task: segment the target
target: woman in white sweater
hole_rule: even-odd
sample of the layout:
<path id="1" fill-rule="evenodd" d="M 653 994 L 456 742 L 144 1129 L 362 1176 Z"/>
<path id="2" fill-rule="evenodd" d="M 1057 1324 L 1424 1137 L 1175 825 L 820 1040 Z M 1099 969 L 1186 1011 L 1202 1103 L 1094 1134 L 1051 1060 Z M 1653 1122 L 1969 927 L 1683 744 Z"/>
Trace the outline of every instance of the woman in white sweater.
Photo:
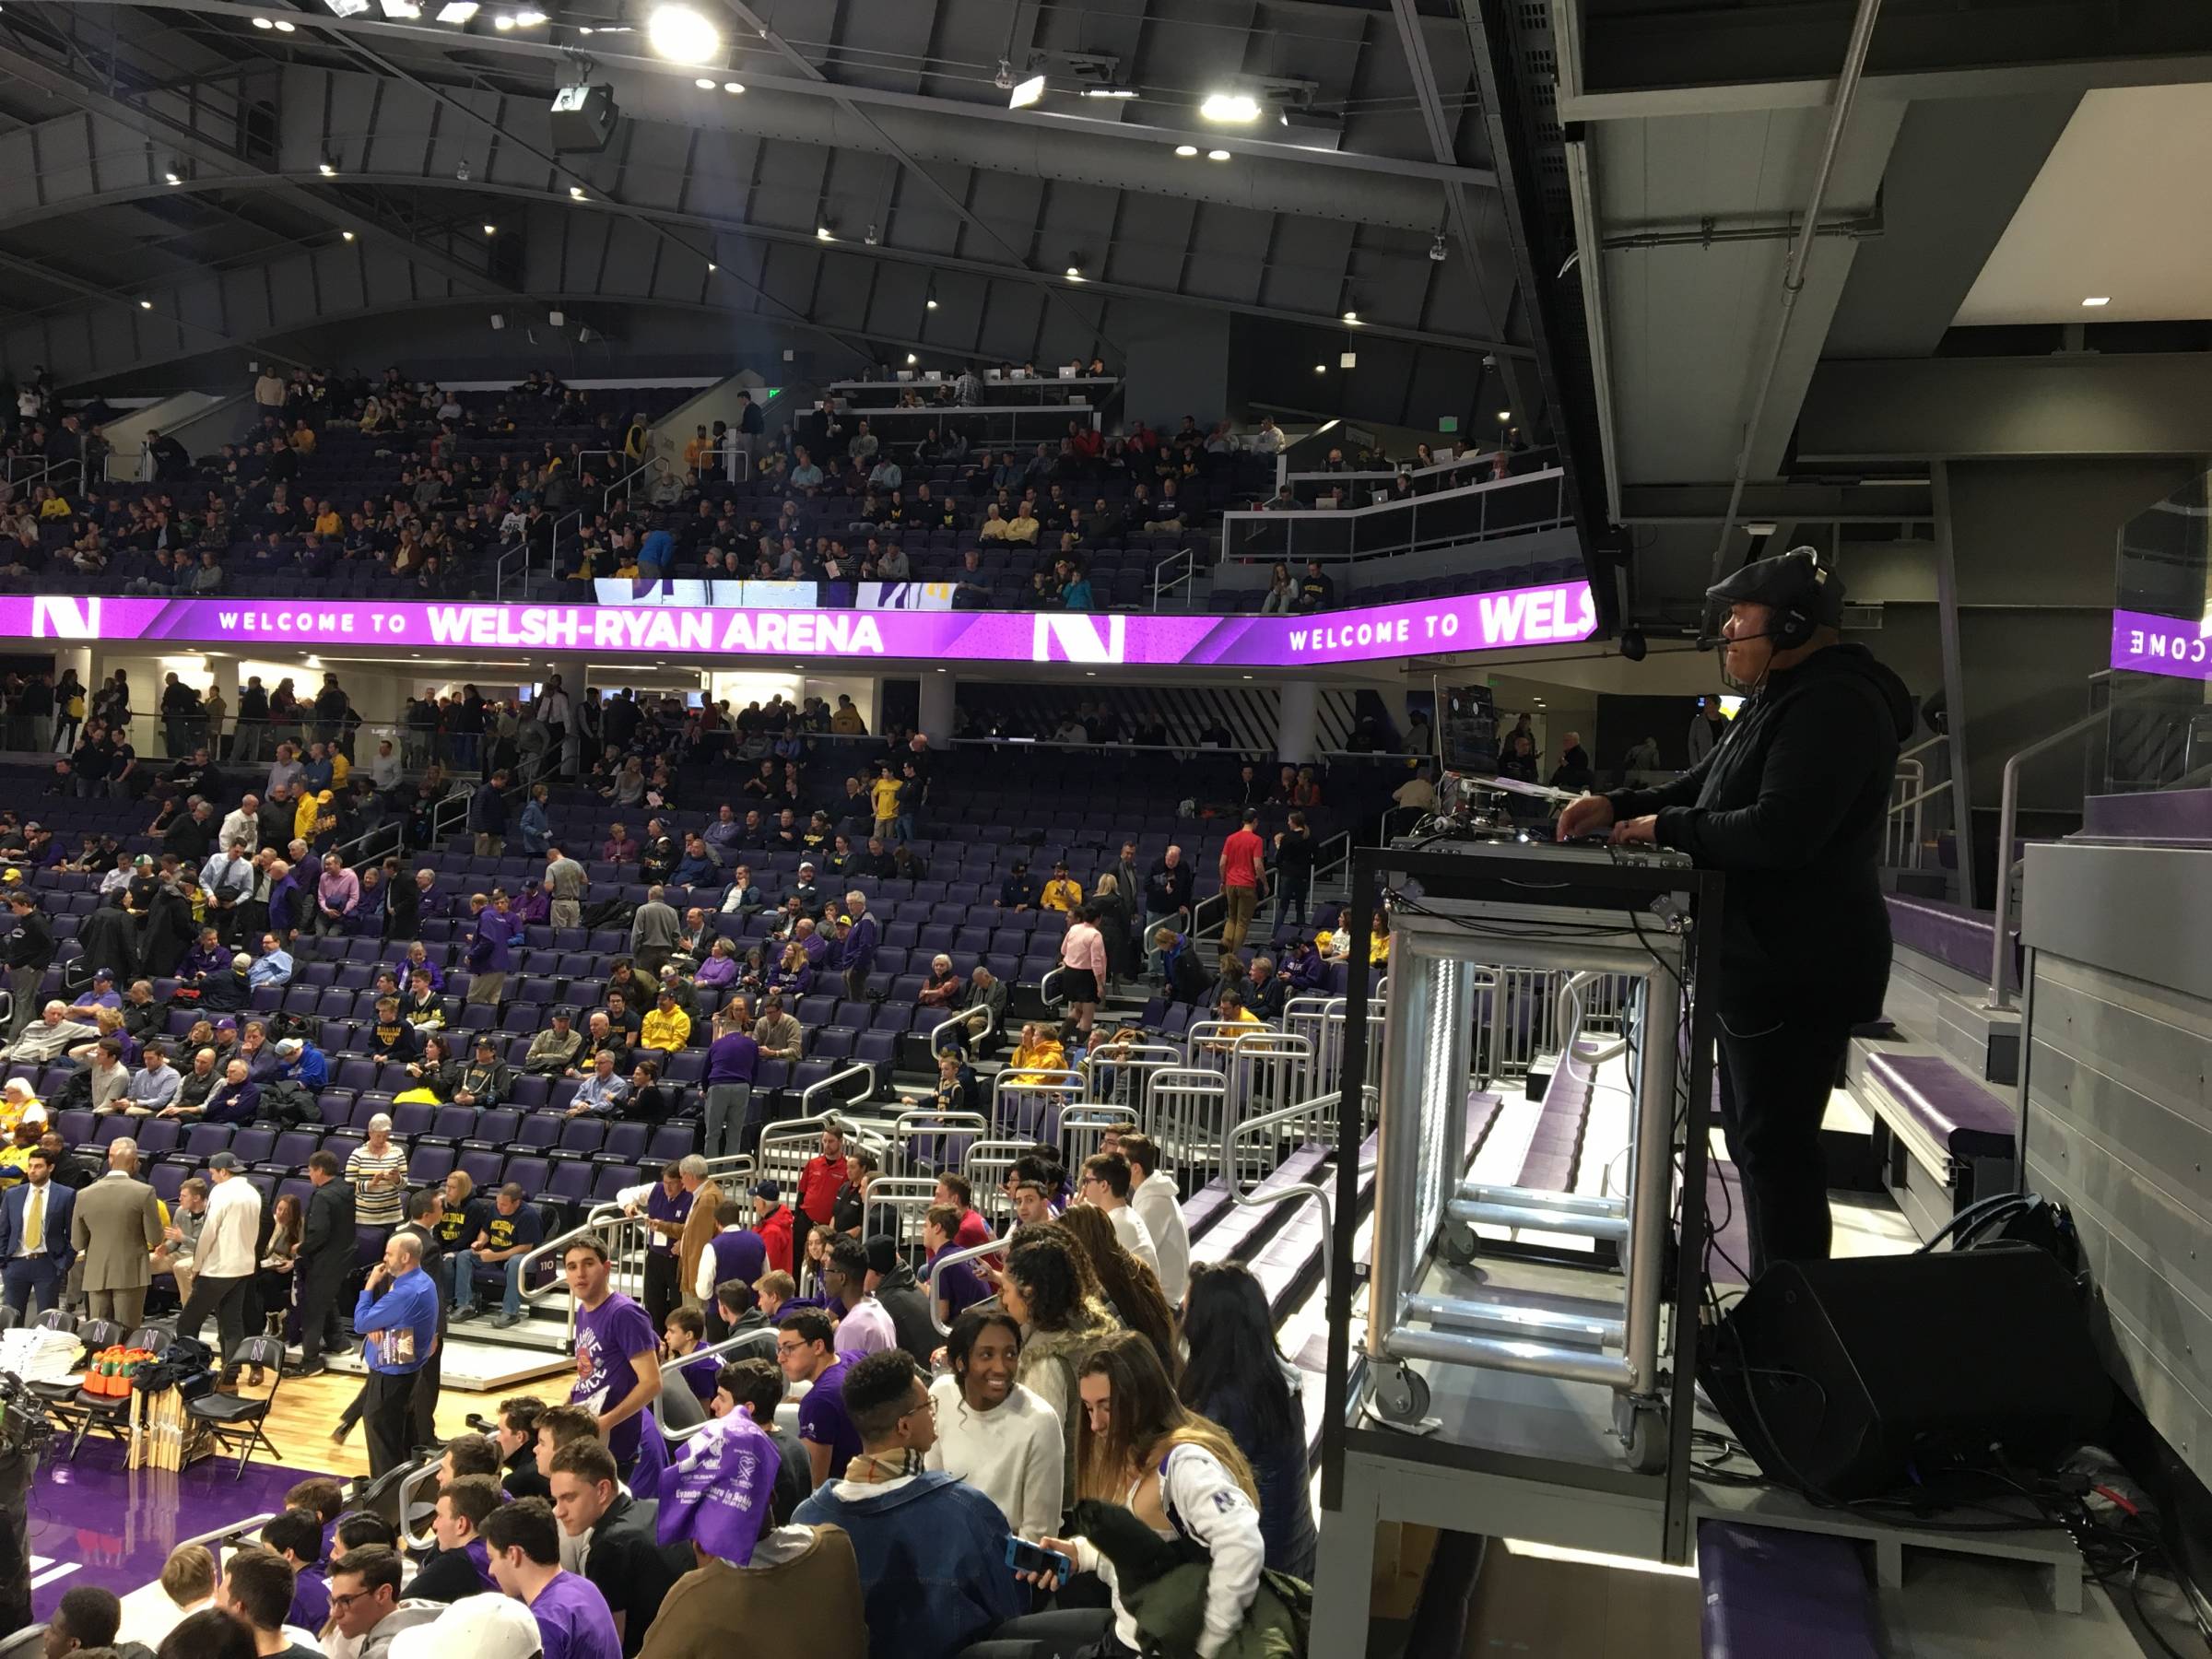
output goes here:
<path id="1" fill-rule="evenodd" d="M 1036 1394 L 1014 1381 L 1021 1341 L 1019 1324 L 1004 1311 L 970 1309 L 956 1323 L 946 1344 L 949 1371 L 931 1386 L 937 1438 L 925 1454 L 926 1468 L 952 1473 L 995 1502 L 1015 1533 L 1034 1542 L 1056 1531 L 1064 1512 L 1062 1429 L 1055 1413 Z"/>

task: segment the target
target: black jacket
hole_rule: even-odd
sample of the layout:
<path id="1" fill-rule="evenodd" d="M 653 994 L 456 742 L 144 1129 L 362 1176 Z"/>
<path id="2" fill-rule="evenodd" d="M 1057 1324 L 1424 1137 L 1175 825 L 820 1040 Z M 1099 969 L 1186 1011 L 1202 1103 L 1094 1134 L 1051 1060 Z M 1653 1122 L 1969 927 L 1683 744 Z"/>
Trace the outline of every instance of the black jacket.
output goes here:
<path id="1" fill-rule="evenodd" d="M 139 955 L 136 922 L 111 901 L 103 904 L 84 919 L 77 936 L 82 951 L 79 963 L 88 974 L 102 967 L 111 968 L 119 984 L 127 984 L 138 972 Z"/>
<path id="2" fill-rule="evenodd" d="M 451 1603 L 486 1590 L 475 1564 L 465 1548 L 436 1550 L 424 1561 L 407 1591 L 409 1598 Z"/>
<path id="3" fill-rule="evenodd" d="M 1716 1006 L 1725 1015 L 1764 1018 L 1788 1007 L 1821 1009 L 1853 1025 L 1879 1018 L 1890 963 L 1891 934 L 1877 875 L 1884 824 L 1901 738 L 1911 731 L 1911 701 L 1902 681 L 1857 645 L 1821 650 L 1794 669 L 1772 675 L 1747 703 L 1718 747 L 1693 771 L 1658 789 L 1621 791 L 1609 797 L 1618 820 L 1656 812 L 1658 843 L 1689 853 L 1699 867 L 1722 871 L 1726 877 Z"/>
<path id="4" fill-rule="evenodd" d="M 56 948 L 51 923 L 41 911 L 34 909 L 18 917 L 6 937 L 5 957 L 7 967 L 44 969 L 52 963 Z"/>
<path id="5" fill-rule="evenodd" d="M 897 1345 L 926 1369 L 935 1349 L 944 1346 L 933 1322 L 927 1291 L 921 1287 L 912 1267 L 901 1263 L 879 1281 L 874 1294 L 892 1319 Z"/>
<path id="6" fill-rule="evenodd" d="M 352 1182 L 341 1176 L 310 1191 L 304 1211 L 302 1238 L 298 1259 L 303 1290 L 311 1287 L 334 1295 L 356 1256 L 356 1195 Z"/>

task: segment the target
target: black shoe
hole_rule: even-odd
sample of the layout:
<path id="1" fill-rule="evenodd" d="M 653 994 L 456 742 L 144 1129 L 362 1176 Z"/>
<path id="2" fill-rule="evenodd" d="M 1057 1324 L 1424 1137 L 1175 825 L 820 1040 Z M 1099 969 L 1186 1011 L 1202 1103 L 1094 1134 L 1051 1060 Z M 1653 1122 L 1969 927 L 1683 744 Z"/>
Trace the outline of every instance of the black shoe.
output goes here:
<path id="1" fill-rule="evenodd" d="M 285 1366 L 282 1375 L 287 1378 L 297 1379 L 326 1374 L 327 1368 L 321 1359 L 311 1362 L 304 1361 Z"/>

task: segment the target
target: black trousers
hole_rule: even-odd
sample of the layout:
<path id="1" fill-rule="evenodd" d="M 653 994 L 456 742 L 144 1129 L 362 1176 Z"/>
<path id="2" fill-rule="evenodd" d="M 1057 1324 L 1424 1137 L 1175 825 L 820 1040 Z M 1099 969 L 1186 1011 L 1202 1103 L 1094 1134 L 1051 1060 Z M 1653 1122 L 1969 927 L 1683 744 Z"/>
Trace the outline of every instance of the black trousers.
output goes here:
<path id="1" fill-rule="evenodd" d="M 959 1659 L 1122 1659 L 1130 1653 L 1119 1643 L 1113 1633 L 1113 1617 L 1111 1609 L 1073 1609 L 1025 1615 L 1006 1622 L 985 1637 L 963 1649 Z"/>
<path id="2" fill-rule="evenodd" d="M 371 1371 L 360 1397 L 372 1480 L 406 1462 L 413 1445 L 415 1374 Z"/>
<path id="3" fill-rule="evenodd" d="M 1830 1222 L 1820 1128 L 1830 1093 L 1838 1081 L 1849 1039 L 1849 1025 L 1823 1013 L 1753 1016 L 1721 1012 L 1718 1045 L 1720 1111 L 1729 1151 L 1739 1173 L 1751 1260 L 1741 1265 L 1754 1279 L 1774 1260 L 1827 1258 L 1830 1248 Z"/>
<path id="4" fill-rule="evenodd" d="M 429 1358 L 414 1373 L 410 1402 L 411 1446 L 432 1446 L 440 1443 L 435 1424 L 435 1415 L 441 1388 L 441 1367 L 443 1340 L 441 1336 Z"/>
<path id="5" fill-rule="evenodd" d="M 220 1370 L 228 1374 L 233 1352 L 243 1336 L 248 1290 L 253 1281 L 250 1275 L 218 1278 L 202 1273 L 194 1278 L 192 1289 L 178 1317 L 177 1336 L 197 1340 L 206 1318 L 212 1313 L 217 1324 Z"/>
<path id="6" fill-rule="evenodd" d="M 321 1360 L 326 1353 L 345 1348 L 348 1345 L 339 1309 L 342 1277 L 320 1277 L 301 1279 L 300 1287 L 300 1341 L 302 1365 L 311 1366 Z"/>
<path id="7" fill-rule="evenodd" d="M 649 1251 L 644 1261 L 642 1289 L 642 1305 L 657 1332 L 665 1330 L 669 1312 L 682 1300 L 682 1295 L 678 1284 L 678 1260 L 676 1254 Z"/>

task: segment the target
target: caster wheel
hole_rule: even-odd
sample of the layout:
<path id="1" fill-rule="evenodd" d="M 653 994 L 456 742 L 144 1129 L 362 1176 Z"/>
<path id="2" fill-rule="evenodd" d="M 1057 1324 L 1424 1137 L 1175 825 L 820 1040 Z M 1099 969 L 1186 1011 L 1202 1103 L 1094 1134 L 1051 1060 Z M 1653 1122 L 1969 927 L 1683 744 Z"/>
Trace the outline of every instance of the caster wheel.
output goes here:
<path id="1" fill-rule="evenodd" d="M 1443 1254 L 1453 1266 L 1470 1267 L 1480 1256 L 1480 1241 L 1471 1226 L 1453 1222 L 1445 1230 L 1442 1241 Z"/>
<path id="2" fill-rule="evenodd" d="M 1418 1423 L 1428 1415 L 1430 1400 L 1430 1390 L 1423 1376 L 1401 1365 L 1379 1379 L 1374 1389 L 1373 1403 L 1379 1414 L 1388 1421 L 1403 1424 Z"/>
<path id="3" fill-rule="evenodd" d="M 1667 1456 L 1667 1417 L 1662 1409 L 1636 1409 L 1633 1413 L 1627 1439 L 1627 1455 L 1631 1466 L 1640 1474 L 1655 1474 L 1665 1469 Z"/>

